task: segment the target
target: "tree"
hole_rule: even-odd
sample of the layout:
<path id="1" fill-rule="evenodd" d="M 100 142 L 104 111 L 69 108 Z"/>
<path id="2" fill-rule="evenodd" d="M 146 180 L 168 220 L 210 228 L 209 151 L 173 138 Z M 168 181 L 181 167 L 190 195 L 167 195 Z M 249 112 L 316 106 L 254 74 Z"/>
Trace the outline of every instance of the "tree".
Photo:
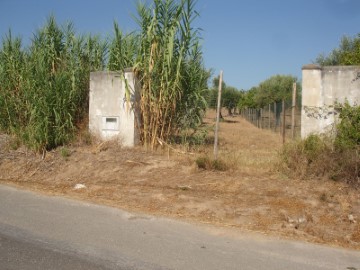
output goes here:
<path id="1" fill-rule="evenodd" d="M 345 65 L 360 65 L 360 34 L 356 35 L 358 36 L 352 37 L 344 36 L 341 40 L 339 47 L 335 49 L 328 55 L 320 54 L 314 62 L 322 66 Z"/>
<path id="2" fill-rule="evenodd" d="M 251 88 L 250 90 L 242 93 L 239 98 L 237 105 L 239 109 L 248 108 L 261 108 L 271 103 L 275 102 L 279 102 L 284 99 L 286 100 L 290 100 L 292 96 L 293 83 L 297 81 L 297 78 L 289 75 L 275 75 L 264 81 L 259 84 L 259 86 Z M 300 95 L 300 85 L 301 84 L 297 83 L 298 95 Z"/>
<path id="3" fill-rule="evenodd" d="M 213 78 L 213 87 L 214 89 L 218 89 L 219 88 L 219 84 L 220 76 L 217 76 Z M 226 84 L 224 80 L 222 82 L 222 89 L 224 90 L 226 88 Z"/>
<path id="4" fill-rule="evenodd" d="M 285 100 L 291 99 L 292 94 L 293 84 L 297 79 L 295 77 L 288 75 L 275 75 L 266 80 L 259 85 L 256 95 L 255 99 L 258 105 L 261 107 L 274 102 L 279 102 L 284 99 Z"/>
<path id="5" fill-rule="evenodd" d="M 233 110 L 236 108 L 238 103 L 241 96 L 241 92 L 236 89 L 237 88 L 231 86 L 227 86 L 225 82 L 223 80 L 222 83 L 221 107 L 225 107 L 228 111 L 229 115 L 233 114 Z M 218 76 L 214 78 L 213 77 L 212 85 L 213 83 L 212 88 L 207 91 L 206 98 L 208 105 L 209 109 L 210 108 L 216 109 L 217 105 L 218 92 L 219 84 L 219 76 Z"/>
<path id="6" fill-rule="evenodd" d="M 231 87 L 226 87 L 223 92 L 222 95 L 222 107 L 223 107 L 227 108 L 229 116 L 233 114 L 233 110 L 236 108 L 241 96 L 241 92 L 236 89 L 237 88 Z"/>
<path id="7" fill-rule="evenodd" d="M 255 96 L 258 89 L 257 87 L 252 87 L 250 90 L 241 92 L 241 96 L 239 100 L 237 105 L 239 110 L 246 108 L 257 108 L 258 106 L 255 100 Z"/>

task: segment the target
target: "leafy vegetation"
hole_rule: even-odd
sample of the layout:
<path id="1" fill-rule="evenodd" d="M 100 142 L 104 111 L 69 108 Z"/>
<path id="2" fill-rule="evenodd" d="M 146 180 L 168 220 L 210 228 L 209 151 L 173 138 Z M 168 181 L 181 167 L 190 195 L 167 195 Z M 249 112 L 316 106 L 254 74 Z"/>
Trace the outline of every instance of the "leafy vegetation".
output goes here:
<path id="1" fill-rule="evenodd" d="M 337 135 L 335 140 L 335 144 L 338 149 L 355 149 L 360 146 L 360 106 L 351 106 L 347 101 L 341 106 L 337 106 L 340 111 L 340 117 L 341 121 L 337 127 Z"/>
<path id="2" fill-rule="evenodd" d="M 196 159 L 196 163 L 199 169 L 209 170 L 220 171 L 225 171 L 229 169 L 229 167 L 226 163 L 226 162 L 220 159 L 213 159 L 207 156 L 201 156 Z"/>
<path id="3" fill-rule="evenodd" d="M 327 176 L 334 180 L 342 180 L 355 185 L 360 185 L 360 106 L 351 107 L 348 103 L 340 106 L 341 110 L 340 117 L 341 121 L 337 126 L 337 133 L 334 139 L 327 136 L 311 135 L 305 139 L 289 143 L 285 145 L 280 154 L 281 160 L 281 167 L 287 174 L 300 177 L 319 176 Z"/>
<path id="4" fill-rule="evenodd" d="M 153 147 L 158 143 L 158 139 L 166 141 L 172 136 L 179 134 L 185 129 L 196 129 L 200 126 L 206 107 L 206 102 L 202 93 L 207 87 L 209 72 L 204 68 L 200 40 L 200 32 L 191 25 L 198 15 L 194 0 L 154 0 L 152 5 L 138 4 L 138 15 L 137 20 L 141 31 L 124 34 L 115 22 L 113 39 L 102 40 L 97 36 L 77 35 L 71 23 L 61 26 L 57 24 L 54 17 L 50 17 L 44 27 L 35 33 L 30 46 L 23 48 L 21 38 L 13 38 L 10 32 L 3 40 L 0 50 L 0 131 L 18 136 L 24 144 L 37 151 L 44 151 L 69 142 L 74 136 L 78 125 L 86 119 L 88 103 L 89 75 L 90 71 L 109 69 L 122 71 L 126 68 L 133 68 L 140 81 L 141 89 L 141 104 L 142 118 L 141 137 L 144 144 Z"/>
<path id="5" fill-rule="evenodd" d="M 335 49 L 328 55 L 320 54 L 314 62 L 322 66 L 346 65 L 360 65 L 360 34 L 356 35 L 355 37 L 350 37 L 344 36 L 341 40 L 339 47 Z"/>
<path id="6" fill-rule="evenodd" d="M 237 108 L 237 105 L 243 94 L 243 92 L 238 90 L 235 87 L 229 86 L 228 87 L 224 81 L 223 80 L 222 84 L 221 107 L 225 107 L 228 111 L 229 115 L 233 114 L 235 109 Z M 207 101 L 208 107 L 211 108 L 216 109 L 217 107 L 218 90 L 219 86 L 219 76 L 218 76 L 213 79 L 213 83 L 212 88 L 211 88 L 205 93 L 205 97 Z"/>
<path id="7" fill-rule="evenodd" d="M 3 39 L 0 54 L 0 129 L 8 133 L 17 135 L 24 144 L 38 151 L 43 151 L 68 142 L 72 137 L 76 128 L 76 124 L 81 121 L 87 112 L 88 104 L 88 77 L 91 70 L 102 69 L 104 65 L 106 45 L 97 37 L 87 36 L 76 36 L 73 25 L 69 23 L 61 27 L 57 24 L 54 17 L 50 17 L 45 26 L 36 32 L 29 47 L 24 49 L 21 44 L 21 39 L 12 37 L 11 32 Z"/>
<path id="8" fill-rule="evenodd" d="M 142 122 L 142 139 L 145 145 L 156 146 L 158 138 L 165 141 L 172 135 L 178 133 L 183 129 L 199 127 L 206 108 L 206 103 L 202 95 L 202 91 L 207 88 L 207 82 L 209 74 L 204 68 L 200 42 L 199 30 L 191 26 L 198 14 L 195 10 L 195 1 L 191 0 L 174 1 L 170 0 L 154 0 L 153 6 L 147 6 L 143 4 L 138 4 L 138 23 L 141 28 L 141 34 L 139 48 L 135 62 L 135 71 L 142 85 L 141 100 Z"/>
<path id="9" fill-rule="evenodd" d="M 335 180 L 343 180 L 358 186 L 360 183 L 360 105 L 351 106 L 347 101 L 343 104 L 336 104 L 336 109 L 340 111 L 340 122 L 336 127 L 336 134 L 334 138 L 326 134 L 322 136 L 312 135 L 305 139 L 285 145 L 281 153 L 282 167 L 288 174 L 304 177 L 313 175 L 320 176 L 326 175 Z M 343 37 L 338 48 L 334 49 L 328 56 L 320 55 L 315 62 L 320 65 L 360 65 L 360 34 L 355 37 Z"/>
<path id="10" fill-rule="evenodd" d="M 275 75 L 266 80 L 262 82 L 256 87 L 251 88 L 249 91 L 243 93 L 242 97 L 239 101 L 237 105 L 239 109 L 248 108 L 261 108 L 267 105 L 275 102 L 279 102 L 283 100 L 291 100 L 293 87 L 293 83 L 297 81 L 297 78 L 289 75 Z M 301 87 L 299 83 L 297 83 L 297 94 L 300 98 L 301 92 Z"/>

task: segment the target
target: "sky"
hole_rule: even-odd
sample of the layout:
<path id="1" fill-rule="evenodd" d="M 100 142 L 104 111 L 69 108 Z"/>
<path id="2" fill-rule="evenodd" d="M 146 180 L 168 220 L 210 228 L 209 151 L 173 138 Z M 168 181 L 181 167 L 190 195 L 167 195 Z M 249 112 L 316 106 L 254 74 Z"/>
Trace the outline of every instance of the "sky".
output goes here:
<path id="1" fill-rule="evenodd" d="M 227 85 L 246 90 L 258 85 L 263 81 L 276 74 L 296 76 L 301 81 L 301 68 L 306 64 L 313 63 L 320 54 L 328 54 L 334 49 L 338 47 L 343 36 L 353 37 L 360 33 L 360 0 L 224 0 L 220 1 L 210 0 L 198 0 L 196 8 L 200 15 L 195 22 L 194 26 L 202 29 L 201 34 L 205 66 L 213 71 L 213 76 L 217 76 L 222 69 L 224 76 L 224 80 Z M 13 35 L 20 36 L 24 44 L 28 44 L 34 32 L 45 24 L 47 18 L 53 13 L 59 25 L 69 21 L 74 23 L 77 33 L 82 34 L 88 33 L 101 35 L 105 37 L 113 33 L 113 22 L 117 21 L 123 31 L 130 32 L 139 29 L 133 18 L 136 13 L 136 0 L 0 0 L 0 35 L 2 39 L 11 29 Z"/>

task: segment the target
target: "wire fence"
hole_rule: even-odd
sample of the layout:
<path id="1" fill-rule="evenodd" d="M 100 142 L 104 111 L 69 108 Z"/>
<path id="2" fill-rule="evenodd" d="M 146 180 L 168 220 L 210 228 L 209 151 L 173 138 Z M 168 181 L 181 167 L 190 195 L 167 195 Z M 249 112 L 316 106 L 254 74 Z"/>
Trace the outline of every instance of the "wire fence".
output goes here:
<path id="1" fill-rule="evenodd" d="M 301 136 L 301 108 L 300 104 L 292 105 L 292 101 L 286 101 L 282 102 L 276 102 L 268 105 L 262 108 L 245 108 L 240 110 L 240 115 L 257 127 L 263 129 L 267 129 L 272 131 L 277 132 L 283 136 L 284 141 L 286 136 L 286 138 L 296 138 Z"/>

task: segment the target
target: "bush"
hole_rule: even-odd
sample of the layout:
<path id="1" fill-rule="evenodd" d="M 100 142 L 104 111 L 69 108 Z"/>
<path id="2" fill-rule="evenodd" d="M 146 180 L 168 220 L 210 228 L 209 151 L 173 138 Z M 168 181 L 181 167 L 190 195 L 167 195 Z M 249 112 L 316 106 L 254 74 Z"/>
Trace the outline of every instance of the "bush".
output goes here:
<path id="1" fill-rule="evenodd" d="M 340 117 L 341 121 L 337 126 L 337 134 L 333 140 L 325 136 L 311 135 L 305 139 L 286 144 L 280 152 L 280 162 L 279 166 L 282 171 L 291 176 L 305 178 L 303 177 L 325 176 L 336 181 L 341 180 L 357 186 L 360 184 L 360 106 L 351 107 L 347 102 L 339 108 L 341 108 Z"/>
<path id="2" fill-rule="evenodd" d="M 60 149 L 60 153 L 62 157 L 66 160 L 68 159 L 69 156 L 70 158 L 71 153 L 69 149 L 65 147 L 63 147 Z"/>
<path id="3" fill-rule="evenodd" d="M 198 168 L 206 170 L 227 171 L 229 169 L 229 167 L 223 160 L 219 159 L 212 159 L 206 156 L 203 156 L 196 159 L 196 163 L 198 167 Z"/>
<path id="4" fill-rule="evenodd" d="M 341 121 L 337 127 L 337 135 L 335 141 L 335 145 L 339 150 L 359 148 L 360 144 L 360 106 L 350 106 L 348 102 L 345 102 L 344 105 L 338 107 L 340 110 L 340 117 Z"/>
<path id="5" fill-rule="evenodd" d="M 281 170 L 285 171 L 287 174 L 302 178 L 308 176 L 322 176 L 327 171 L 325 166 L 331 166 L 328 159 L 331 152 L 331 147 L 327 140 L 324 139 L 317 135 L 310 135 L 309 137 L 303 140 L 299 140 L 285 144 L 280 153 L 280 164 Z"/>

